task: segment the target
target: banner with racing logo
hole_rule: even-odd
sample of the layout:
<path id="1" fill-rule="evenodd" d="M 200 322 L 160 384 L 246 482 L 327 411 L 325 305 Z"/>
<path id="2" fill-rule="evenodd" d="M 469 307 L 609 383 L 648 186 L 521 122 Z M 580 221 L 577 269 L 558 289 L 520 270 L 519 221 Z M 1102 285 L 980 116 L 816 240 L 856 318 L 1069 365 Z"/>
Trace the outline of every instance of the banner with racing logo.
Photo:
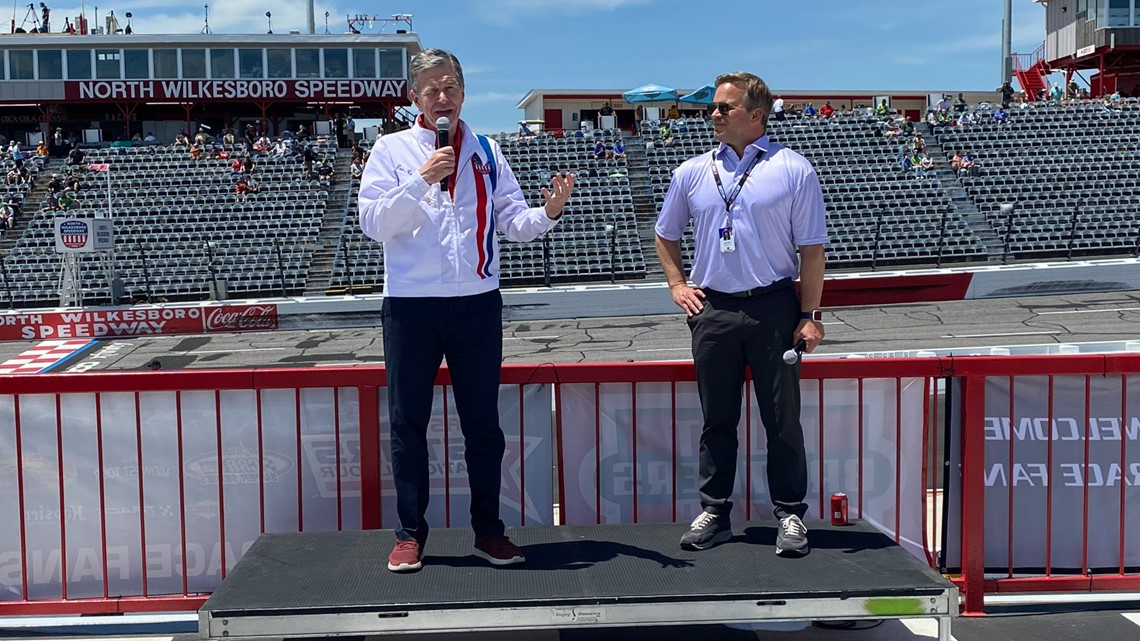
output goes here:
<path id="1" fill-rule="evenodd" d="M 563 456 L 566 502 L 563 508 L 567 524 L 691 521 L 701 510 L 697 488 L 699 438 L 703 416 L 694 383 L 624 384 L 567 384 L 562 386 Z M 861 405 L 857 380 L 831 379 L 825 381 L 822 416 L 824 428 L 820 434 L 819 380 L 802 381 L 802 419 L 808 463 L 808 518 L 820 518 L 820 499 L 841 491 L 849 495 L 851 518 L 863 518 L 893 536 L 897 518 L 900 542 L 914 554 L 922 556 L 921 508 L 923 487 L 921 476 L 925 379 L 902 379 L 896 387 L 896 379 L 865 379 Z M 733 512 L 734 519 L 772 519 L 772 506 L 767 492 L 765 434 L 754 395 L 749 394 L 751 410 L 742 407 Z M 859 415 L 862 419 L 862 451 L 859 436 Z M 821 464 L 823 468 L 823 488 L 819 484 Z"/>
<path id="2" fill-rule="evenodd" d="M 984 449 L 984 542 L 986 571 L 1037 573 L 1047 566 L 1055 572 L 1103 570 L 1115 572 L 1121 567 L 1140 568 L 1140 505 L 1140 380 L 1140 376 L 1066 376 L 987 377 L 985 387 Z M 962 504 L 959 474 L 950 477 L 947 511 L 946 568 L 957 571 L 961 565 Z M 952 424 L 950 470 L 961 471 L 961 426 Z"/>
<path id="3" fill-rule="evenodd" d="M 278 329 L 280 315 L 276 304 L 225 304 L 223 305 L 148 307 L 58 312 L 18 312 L 0 313 L 0 341 L 15 341 L 160 335 L 271 331 Z"/>
<path id="4" fill-rule="evenodd" d="M 359 402 L 356 388 L 324 388 L 80 394 L 65 394 L 57 395 L 19 395 L 0 395 L 0 506 L 0 600 L 41 599 L 103 597 L 105 588 L 112 595 L 157 595 L 212 591 L 261 532 L 323 531 L 361 528 Z M 551 386 L 503 386 L 500 396 L 501 423 L 507 439 L 502 481 L 502 517 L 508 525 L 550 524 L 553 516 Z M 461 432 L 449 392 L 445 419 L 442 388 L 438 389 L 429 437 L 432 487 L 430 522 L 436 526 L 469 526 L 467 486 Z M 395 525 L 394 495 L 388 458 L 386 398 L 381 392 L 383 528 Z"/>

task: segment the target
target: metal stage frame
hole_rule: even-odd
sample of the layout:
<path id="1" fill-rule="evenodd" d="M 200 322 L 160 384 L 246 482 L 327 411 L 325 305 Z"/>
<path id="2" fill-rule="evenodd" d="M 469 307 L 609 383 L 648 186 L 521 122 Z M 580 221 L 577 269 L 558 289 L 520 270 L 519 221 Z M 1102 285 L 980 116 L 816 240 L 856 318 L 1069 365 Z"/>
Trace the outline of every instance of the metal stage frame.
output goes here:
<path id="1" fill-rule="evenodd" d="M 414 574 L 395 574 L 386 570 L 386 558 L 395 537 L 391 530 L 266 534 L 259 538 L 199 611 L 199 631 L 202 639 L 289 638 L 352 635 L 397 634 L 773 622 L 937 618 L 940 641 L 950 641 L 951 620 L 960 611 L 957 587 L 864 521 L 840 528 L 823 521 L 807 521 L 812 550 L 805 558 L 780 558 L 774 554 L 775 521 L 736 523 L 732 542 L 701 552 L 680 551 L 678 541 L 685 524 L 649 524 L 510 528 L 508 534 L 523 547 L 528 559 L 526 565 L 495 569 L 471 554 L 472 532 L 468 529 L 434 530 L 425 548 L 424 569 Z"/>

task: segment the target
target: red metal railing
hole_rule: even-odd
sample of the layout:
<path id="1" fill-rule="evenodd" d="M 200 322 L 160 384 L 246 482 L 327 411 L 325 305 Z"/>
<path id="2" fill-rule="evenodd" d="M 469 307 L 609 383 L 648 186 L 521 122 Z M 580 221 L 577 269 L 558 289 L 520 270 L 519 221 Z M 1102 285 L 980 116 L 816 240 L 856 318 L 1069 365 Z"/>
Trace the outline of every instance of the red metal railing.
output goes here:
<path id="1" fill-rule="evenodd" d="M 132 593 L 114 586 L 106 520 L 112 479 L 106 474 L 103 433 L 128 416 L 134 442 L 127 455 L 136 469 L 137 485 L 127 488 L 140 515 L 136 533 L 144 551 L 163 534 L 147 529 L 144 471 L 156 451 L 143 429 L 157 393 L 174 393 L 173 417 L 179 480 L 185 478 L 187 424 L 204 425 L 213 451 L 194 470 L 217 479 L 216 505 L 189 511 L 185 487 L 178 486 L 178 557 L 188 558 L 187 520 L 216 512 L 215 527 L 223 575 L 241 551 L 226 551 L 227 529 L 282 530 L 274 515 L 267 514 L 265 460 L 271 458 L 268 427 L 282 411 L 280 399 L 291 397 L 293 456 L 300 467 L 311 434 L 302 430 L 302 396 L 331 388 L 333 477 L 325 488 L 335 499 L 335 509 L 306 514 L 306 487 L 298 468 L 295 490 L 297 519 L 290 527 L 380 528 L 393 518 L 385 515 L 381 439 L 381 393 L 385 380 L 383 368 L 321 369 L 55 375 L 4 378 L 0 402 L 0 455 L 5 445 L 3 426 L 10 420 L 18 523 L 0 531 L 19 540 L 20 558 L 6 560 L 21 577 L 21 588 L 12 600 L 0 601 L 0 615 L 78 614 L 196 609 L 207 596 L 182 570 L 177 588 L 152 591 L 143 562 L 143 578 Z M 1089 550 L 1105 556 L 1090 538 L 1090 478 L 1084 473 L 1081 503 L 1055 515 L 1053 488 L 1048 489 L 1045 514 L 1046 556 L 1042 572 L 1019 569 L 1012 548 L 1037 525 L 1018 522 L 1011 516 L 1024 499 L 1012 482 L 999 504 L 1010 516 L 997 537 L 1007 545 L 1004 559 L 987 558 L 987 414 L 987 386 L 1005 384 L 1010 396 L 1003 406 L 1012 427 L 1032 377 L 1046 377 L 1047 426 L 1055 423 L 1055 383 L 1059 377 L 1084 377 L 1084 465 L 1090 465 L 1094 389 L 1115 385 L 1120 397 L 1114 406 L 1123 427 L 1140 409 L 1127 403 L 1140 371 L 1139 355 L 1036 357 L 808 360 L 803 367 L 805 409 L 804 428 L 810 450 L 821 455 L 812 476 L 816 490 L 809 500 L 817 515 L 826 514 L 829 491 L 854 487 L 852 513 L 859 518 L 881 488 L 869 488 L 868 454 L 885 439 L 891 452 L 890 508 L 874 514 L 894 536 L 936 566 L 938 531 L 926 512 L 945 456 L 938 435 L 945 429 L 961 429 L 960 530 L 961 577 L 966 613 L 982 613 L 985 592 L 1140 589 L 1140 576 L 1125 560 L 1132 551 L 1125 527 L 1130 502 L 1124 478 L 1119 483 L 1119 521 L 1111 524 L 1115 555 L 1111 570 L 1094 567 Z M 558 502 L 563 523 L 577 519 L 678 520 L 692 500 L 682 497 L 692 484 L 682 474 L 685 445 L 692 442 L 692 419 L 678 400 L 695 378 L 691 363 L 505 366 L 503 384 L 519 386 L 519 439 L 522 443 L 525 386 L 553 386 L 553 459 L 559 471 Z M 70 474 L 88 427 L 95 434 L 100 521 L 93 537 L 99 538 L 98 589 L 68 581 L 67 553 L 60 558 L 61 592 L 53 596 L 30 591 L 28 573 L 49 562 L 28 553 L 38 543 L 27 519 L 30 493 L 44 494 L 43 485 L 28 486 L 28 478 L 41 482 L 49 471 L 60 521 L 55 544 L 65 551 L 87 531 L 69 523 L 67 494 L 78 488 Z M 248 515 L 227 510 L 227 445 L 237 432 L 246 435 L 238 447 L 256 452 L 258 514 Z M 761 437 L 750 392 L 744 409 L 742 492 L 746 518 L 764 504 L 753 476 Z M 1075 572 L 1053 567 L 1054 521 L 1080 515 L 1080 568 Z M 831 430 L 839 420 L 854 421 L 850 475 L 838 477 L 827 465 L 829 454 L 843 448 Z M 47 435 L 59 459 L 35 456 L 22 426 L 39 426 L 44 400 L 54 406 Z M 594 463 L 577 508 L 568 496 L 569 459 L 583 459 L 578 439 L 588 439 L 584 450 Z M 345 488 L 345 442 L 359 434 L 359 490 Z M 959 420 L 942 419 L 940 386 L 945 379 L 960 386 Z M 199 401 L 250 403 L 256 405 L 242 424 Z M 71 402 L 94 406 L 96 420 L 76 426 L 66 419 Z M 901 462 L 912 457 L 921 465 L 919 488 L 910 487 Z M 999 459 L 1013 466 L 1026 452 L 1012 438 Z M 528 523 L 525 464 L 517 488 L 522 523 Z M 588 427 L 564 419 L 584 406 L 594 413 Z M 610 447 L 629 459 L 604 469 L 603 448 Z M 1120 469 L 1130 469 L 1128 437 L 1120 435 Z M 906 540 L 908 519 L 919 519 L 920 541 Z M 629 495 L 603 496 L 606 484 L 631 488 Z M 1047 468 L 1055 466 L 1053 429 L 1049 427 Z M 842 417 L 850 405 L 829 409 L 833 399 L 860 408 L 855 417 Z M 460 481 L 443 472 L 449 498 Z M 668 491 L 669 505 L 642 488 Z M 658 476 L 657 460 L 668 461 L 668 478 Z M 617 518 L 602 512 L 605 499 L 617 508 Z M 445 370 L 436 381 L 446 389 L 450 382 Z M 619 400 L 604 406 L 603 397 Z M 623 419 L 611 410 L 620 405 Z"/>

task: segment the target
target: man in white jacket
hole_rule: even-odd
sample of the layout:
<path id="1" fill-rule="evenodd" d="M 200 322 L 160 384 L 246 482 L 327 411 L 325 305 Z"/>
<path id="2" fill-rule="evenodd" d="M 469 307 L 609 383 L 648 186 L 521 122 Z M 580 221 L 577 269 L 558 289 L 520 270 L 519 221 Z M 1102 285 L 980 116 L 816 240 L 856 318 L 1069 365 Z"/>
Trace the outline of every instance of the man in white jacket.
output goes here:
<path id="1" fill-rule="evenodd" d="M 499 257 L 495 231 L 498 227 L 509 241 L 527 242 L 554 227 L 571 193 L 575 176 L 554 176 L 550 190 L 542 189 L 545 207 L 528 208 L 520 188 L 495 141 L 474 134 L 459 118 L 465 94 L 462 66 L 452 53 L 428 48 L 412 59 L 409 72 L 413 100 L 421 114 L 410 129 L 378 139 L 361 178 L 359 209 L 361 230 L 384 245 L 386 296 L 381 311 L 391 427 L 391 454 L 399 523 L 387 567 L 394 572 L 418 571 L 429 529 L 425 517 L 429 495 L 427 428 L 431 418 L 434 379 L 445 356 L 464 437 L 476 555 L 497 566 L 524 562 L 523 552 L 506 537 L 499 514 L 500 474 L 505 445 L 497 405 L 502 357 L 502 300 L 499 290 Z M 450 121 L 448 145 L 440 147 L 435 123 L 442 117 Z"/>

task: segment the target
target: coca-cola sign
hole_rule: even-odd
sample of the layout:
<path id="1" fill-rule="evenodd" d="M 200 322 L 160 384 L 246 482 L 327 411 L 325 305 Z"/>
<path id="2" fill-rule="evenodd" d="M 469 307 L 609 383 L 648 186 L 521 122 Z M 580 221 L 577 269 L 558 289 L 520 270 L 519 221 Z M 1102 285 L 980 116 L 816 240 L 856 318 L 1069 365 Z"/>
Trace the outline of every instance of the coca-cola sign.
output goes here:
<path id="1" fill-rule="evenodd" d="M 225 306 L 210 310 L 204 321 L 205 331 L 209 333 L 218 332 L 243 331 L 264 331 L 277 329 L 278 322 L 276 305 L 252 305 L 248 306 Z"/>

